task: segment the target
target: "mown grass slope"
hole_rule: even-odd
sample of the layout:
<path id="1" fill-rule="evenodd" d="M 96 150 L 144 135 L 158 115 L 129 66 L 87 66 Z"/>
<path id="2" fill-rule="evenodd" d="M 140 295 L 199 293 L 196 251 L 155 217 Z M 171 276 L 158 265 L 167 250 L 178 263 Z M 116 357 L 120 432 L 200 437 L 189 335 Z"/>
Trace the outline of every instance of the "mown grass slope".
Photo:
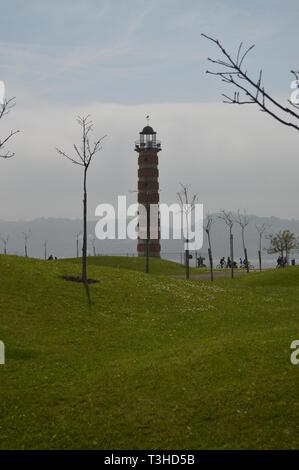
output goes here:
<path id="1" fill-rule="evenodd" d="M 89 266 L 111 267 L 115 268 L 132 270 L 141 272 L 145 272 L 145 257 L 131 256 L 126 257 L 122 256 L 97 256 L 95 257 L 89 257 L 88 260 Z M 176 275 L 174 276 L 180 275 L 184 276 L 186 268 L 182 265 L 173 261 L 163 260 L 156 258 L 150 258 L 149 263 L 149 270 L 151 274 L 158 275 L 165 275 L 169 276 Z M 193 267 L 190 267 L 190 274 L 197 274 L 200 272 L 207 272 L 208 268 L 202 268 L 199 270 Z M 81 259 L 79 258 L 64 260 L 64 262 L 68 261 L 74 263 L 81 263 Z"/>
<path id="2" fill-rule="evenodd" d="M 62 280 L 61 275 L 80 273 L 80 264 L 67 261 L 51 262 L 0 256 L 0 338 L 6 345 L 6 364 L 0 367 L 0 448 L 119 448 L 193 449 L 216 448 L 298 448 L 299 391 L 299 367 L 290 364 L 290 343 L 299 337 L 299 270 L 295 268 L 252 274 L 235 279 L 220 279 L 214 283 L 182 280 L 155 274 L 149 275 L 130 269 L 93 265 L 89 259 L 88 275 L 101 281 L 89 288 L 89 300 L 83 285 Z"/>

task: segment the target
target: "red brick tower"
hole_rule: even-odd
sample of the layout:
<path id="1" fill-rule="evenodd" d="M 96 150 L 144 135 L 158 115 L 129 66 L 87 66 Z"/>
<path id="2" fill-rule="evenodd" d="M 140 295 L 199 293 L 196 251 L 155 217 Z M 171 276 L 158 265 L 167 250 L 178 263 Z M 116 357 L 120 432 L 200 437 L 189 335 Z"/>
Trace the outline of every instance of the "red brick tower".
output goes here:
<path id="1" fill-rule="evenodd" d="M 148 124 L 140 133 L 140 139 L 135 144 L 135 151 L 139 153 L 138 162 L 138 203 L 143 205 L 147 211 L 147 218 L 148 226 L 158 228 L 156 230 L 158 238 L 150 239 L 150 235 L 149 233 L 142 238 L 138 237 L 137 251 L 139 256 L 145 256 L 148 247 L 150 257 L 160 257 L 160 223 L 158 210 L 153 213 L 148 210 L 151 204 L 159 205 L 159 184 L 158 179 L 159 175 L 158 166 L 158 153 L 161 149 L 161 142 L 156 140 L 156 132 Z M 139 232 L 140 230 L 140 221 L 139 223 Z"/>

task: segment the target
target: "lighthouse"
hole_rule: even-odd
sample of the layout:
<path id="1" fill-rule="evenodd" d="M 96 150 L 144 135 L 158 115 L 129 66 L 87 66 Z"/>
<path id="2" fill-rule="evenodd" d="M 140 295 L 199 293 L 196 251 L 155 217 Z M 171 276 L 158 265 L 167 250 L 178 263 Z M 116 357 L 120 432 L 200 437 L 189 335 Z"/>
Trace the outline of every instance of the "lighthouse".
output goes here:
<path id="1" fill-rule="evenodd" d="M 160 234 L 159 201 L 159 181 L 158 158 L 158 154 L 161 150 L 161 142 L 156 139 L 156 133 L 151 126 L 147 125 L 143 129 L 139 134 L 139 140 L 135 142 L 135 150 L 138 154 L 138 204 L 142 204 L 146 212 L 146 219 L 145 223 L 141 219 L 140 211 L 139 210 L 138 238 L 137 251 L 139 256 L 160 257 Z M 143 229 L 144 225 L 146 226 L 145 235 Z M 141 236 L 142 229 L 144 234 Z M 154 237 L 151 235 L 154 231 Z"/>

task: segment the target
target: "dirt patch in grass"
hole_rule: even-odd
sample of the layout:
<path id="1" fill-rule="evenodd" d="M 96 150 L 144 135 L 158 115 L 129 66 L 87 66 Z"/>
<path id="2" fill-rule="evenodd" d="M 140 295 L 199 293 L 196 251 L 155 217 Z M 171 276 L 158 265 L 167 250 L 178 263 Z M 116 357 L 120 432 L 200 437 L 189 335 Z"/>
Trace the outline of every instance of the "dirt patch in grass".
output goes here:
<path id="1" fill-rule="evenodd" d="M 82 278 L 80 276 L 66 275 L 61 277 L 63 278 L 62 279 L 73 282 L 82 283 Z M 87 284 L 92 284 L 99 283 L 99 280 L 91 279 L 87 279 Z"/>

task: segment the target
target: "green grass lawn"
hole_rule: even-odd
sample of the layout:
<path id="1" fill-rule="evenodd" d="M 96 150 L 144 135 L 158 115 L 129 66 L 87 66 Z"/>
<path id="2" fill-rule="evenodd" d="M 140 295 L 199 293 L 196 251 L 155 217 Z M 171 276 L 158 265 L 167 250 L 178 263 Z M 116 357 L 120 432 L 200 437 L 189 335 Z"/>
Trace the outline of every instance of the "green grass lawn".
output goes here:
<path id="1" fill-rule="evenodd" d="M 6 345 L 6 365 L 0 365 L 0 449 L 11 448 L 166 449 L 198 449 L 299 448 L 299 367 L 290 364 L 290 343 L 299 337 L 299 268 L 291 268 L 247 275 L 234 279 L 219 279 L 213 283 L 176 279 L 171 276 L 179 265 L 156 260 L 152 264 L 152 275 L 143 274 L 137 257 L 135 269 L 125 257 L 112 266 L 107 258 L 89 259 L 88 276 L 101 281 L 89 287 L 90 302 L 83 285 L 63 280 L 61 276 L 68 274 L 80 274 L 80 266 L 77 261 L 57 261 L 50 262 L 0 255 L 0 338 Z"/>

